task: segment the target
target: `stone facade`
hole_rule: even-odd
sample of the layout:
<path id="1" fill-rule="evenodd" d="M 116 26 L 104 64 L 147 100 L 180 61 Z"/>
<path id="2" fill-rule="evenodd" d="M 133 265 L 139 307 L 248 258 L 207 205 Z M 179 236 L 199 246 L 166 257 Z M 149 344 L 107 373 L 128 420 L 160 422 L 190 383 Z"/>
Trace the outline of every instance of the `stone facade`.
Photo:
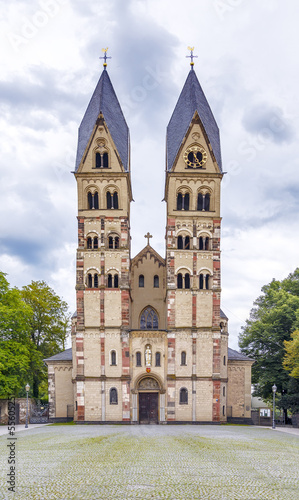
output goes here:
<path id="1" fill-rule="evenodd" d="M 250 361 L 242 360 L 244 366 L 229 365 L 227 317 L 220 310 L 221 288 L 220 243 L 220 185 L 223 177 L 218 128 L 192 67 L 167 130 L 167 157 L 165 200 L 167 207 L 165 260 L 152 248 L 149 241 L 143 250 L 131 260 L 130 251 L 130 203 L 132 199 L 128 129 L 106 69 L 103 72 L 80 126 L 75 176 L 78 188 L 77 311 L 73 319 L 71 359 L 63 361 L 63 353 L 46 360 L 49 370 L 50 415 L 52 419 L 65 418 L 68 405 L 74 405 L 74 419 L 78 422 L 168 423 L 177 422 L 227 422 L 227 405 L 232 406 L 237 414 L 250 411 Z"/>

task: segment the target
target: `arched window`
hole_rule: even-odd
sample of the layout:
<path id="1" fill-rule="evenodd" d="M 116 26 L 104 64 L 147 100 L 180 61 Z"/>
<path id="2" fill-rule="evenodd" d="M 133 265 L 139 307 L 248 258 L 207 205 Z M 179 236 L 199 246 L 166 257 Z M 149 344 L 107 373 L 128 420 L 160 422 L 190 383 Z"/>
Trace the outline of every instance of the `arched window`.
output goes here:
<path id="1" fill-rule="evenodd" d="M 118 194 L 119 193 L 115 192 L 113 194 L 113 207 L 114 209 L 118 209 Z"/>
<path id="2" fill-rule="evenodd" d="M 210 200 L 211 198 L 209 193 L 204 194 L 202 193 L 198 193 L 197 204 L 197 210 L 200 211 L 210 211 Z"/>
<path id="3" fill-rule="evenodd" d="M 102 164 L 101 166 L 101 155 L 100 153 L 96 153 L 96 158 L 95 156 L 96 160 L 96 168 L 101 168 Z"/>
<path id="4" fill-rule="evenodd" d="M 153 308 L 149 307 L 145 308 L 147 309 L 144 309 L 141 315 L 140 320 L 140 329 L 158 329 L 158 316 L 156 312 Z"/>
<path id="5" fill-rule="evenodd" d="M 223 386 L 223 396 L 225 396 L 225 386 Z"/>
<path id="6" fill-rule="evenodd" d="M 113 350 L 111 352 L 111 364 L 112 366 L 116 366 L 116 352 L 117 351 Z"/>
<path id="7" fill-rule="evenodd" d="M 208 273 L 205 277 L 205 287 L 208 291 L 209 287 L 209 277 Z"/>
<path id="8" fill-rule="evenodd" d="M 93 247 L 94 249 L 98 249 L 98 237 L 95 237 L 93 243 Z"/>
<path id="9" fill-rule="evenodd" d="M 181 364 L 182 366 L 186 366 L 186 351 L 182 351 L 181 354 Z"/>
<path id="10" fill-rule="evenodd" d="M 177 241 L 177 245 L 178 249 L 190 249 L 190 237 L 188 236 L 183 236 L 179 235 Z"/>
<path id="11" fill-rule="evenodd" d="M 119 284 L 118 274 L 115 274 L 114 277 L 114 288 L 118 288 Z"/>
<path id="12" fill-rule="evenodd" d="M 87 249 L 92 249 L 92 239 L 93 238 L 89 237 L 87 239 Z"/>
<path id="13" fill-rule="evenodd" d="M 226 356 L 224 356 L 223 359 L 223 364 L 225 367 L 226 363 Z"/>
<path id="14" fill-rule="evenodd" d="M 92 274 L 89 273 L 87 277 L 87 284 L 88 288 L 92 288 Z"/>
<path id="15" fill-rule="evenodd" d="M 118 201 L 118 193 L 115 191 L 112 195 L 110 191 L 107 191 L 106 196 L 107 205 L 107 209 L 117 209 L 119 208 Z"/>
<path id="16" fill-rule="evenodd" d="M 108 153 L 106 152 L 102 154 L 97 152 L 95 158 L 95 164 L 96 168 L 108 168 Z"/>
<path id="17" fill-rule="evenodd" d="M 156 352 L 155 355 L 155 366 L 160 367 L 161 365 L 161 356 L 160 352 Z"/>
<path id="18" fill-rule="evenodd" d="M 188 273 L 186 273 L 184 278 L 185 284 L 185 289 L 190 289 L 190 274 Z"/>
<path id="19" fill-rule="evenodd" d="M 210 194 L 208 193 L 206 194 L 205 195 L 204 206 L 204 210 L 207 211 L 211 210 L 210 209 Z"/>
<path id="20" fill-rule="evenodd" d="M 108 288 L 112 288 L 113 286 L 112 287 L 113 283 L 112 274 L 108 274 L 107 280 L 107 284 Z"/>
<path id="21" fill-rule="evenodd" d="M 159 288 L 159 277 L 160 276 L 156 275 L 154 277 L 154 282 L 153 284 L 154 288 Z"/>
<path id="22" fill-rule="evenodd" d="M 136 366 L 139 366 L 140 368 L 141 364 L 141 352 L 139 351 L 137 352 L 136 353 Z"/>
<path id="23" fill-rule="evenodd" d="M 189 210 L 189 202 L 190 198 L 189 193 L 182 194 L 184 193 L 179 192 L 177 196 L 177 210 Z"/>
<path id="24" fill-rule="evenodd" d="M 93 207 L 93 196 L 91 192 L 88 192 L 88 197 L 87 195 L 88 201 L 88 209 L 92 209 Z"/>
<path id="25" fill-rule="evenodd" d="M 119 237 L 117 236 L 109 236 L 108 239 L 108 248 L 111 249 L 118 249 L 119 247 Z"/>
<path id="26" fill-rule="evenodd" d="M 183 278 L 181 273 L 180 272 L 177 276 L 177 287 L 178 289 L 182 289 L 183 287 Z"/>
<path id="27" fill-rule="evenodd" d="M 118 396 L 117 389 L 115 388 L 111 388 L 110 391 L 110 404 L 118 404 Z"/>
<path id="28" fill-rule="evenodd" d="M 210 276 L 207 272 L 207 274 L 200 274 L 199 277 L 199 289 L 202 290 L 204 289 L 209 290 L 210 288 Z"/>
<path id="29" fill-rule="evenodd" d="M 111 209 L 112 207 L 112 197 L 110 192 L 108 191 L 106 194 L 107 205 L 107 209 Z"/>
<path id="30" fill-rule="evenodd" d="M 144 275 L 140 274 L 142 275 L 139 275 L 139 287 L 142 287 L 143 289 L 144 285 Z"/>
<path id="31" fill-rule="evenodd" d="M 95 192 L 93 198 L 93 207 L 94 209 L 98 209 L 99 207 L 99 201 L 98 192 Z"/>
<path id="32" fill-rule="evenodd" d="M 204 236 L 202 237 L 203 236 L 199 237 L 199 250 L 209 250 L 210 242 L 210 241 L 209 237 Z"/>
<path id="33" fill-rule="evenodd" d="M 224 417 L 225 415 L 225 407 L 223 404 L 222 413 Z"/>
<path id="34" fill-rule="evenodd" d="M 183 197 L 182 193 L 178 193 L 177 198 L 177 210 L 182 210 L 183 204 Z"/>
<path id="35" fill-rule="evenodd" d="M 186 388 L 181 388 L 180 391 L 180 396 L 179 400 L 180 404 L 188 404 L 188 392 Z"/>
<path id="36" fill-rule="evenodd" d="M 204 278 L 203 274 L 200 274 L 199 277 L 199 289 L 203 289 L 204 287 L 203 288 L 204 282 Z"/>
<path id="37" fill-rule="evenodd" d="M 96 192 L 93 194 L 90 192 L 89 191 L 87 196 L 88 204 L 88 209 L 98 209 L 99 207 L 99 199 L 98 192 Z"/>
<path id="38" fill-rule="evenodd" d="M 98 278 L 98 274 L 94 274 L 94 288 L 98 288 L 99 281 Z"/>
<path id="39" fill-rule="evenodd" d="M 106 151 L 103 155 L 103 168 L 108 168 L 109 166 L 108 158 L 108 154 Z"/>
<path id="40" fill-rule="evenodd" d="M 204 207 L 203 199 L 203 195 L 202 193 L 198 193 L 197 205 L 197 209 L 198 211 L 202 211 Z"/>

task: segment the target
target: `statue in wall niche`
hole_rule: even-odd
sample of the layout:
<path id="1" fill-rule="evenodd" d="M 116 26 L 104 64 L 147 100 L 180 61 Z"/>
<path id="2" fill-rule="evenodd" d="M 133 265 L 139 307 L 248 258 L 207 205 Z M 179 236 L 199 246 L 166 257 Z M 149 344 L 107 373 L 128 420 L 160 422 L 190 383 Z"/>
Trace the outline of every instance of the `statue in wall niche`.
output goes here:
<path id="1" fill-rule="evenodd" d="M 145 348 L 145 366 L 150 368 L 152 360 L 152 355 L 151 348 L 149 344 L 147 344 Z"/>

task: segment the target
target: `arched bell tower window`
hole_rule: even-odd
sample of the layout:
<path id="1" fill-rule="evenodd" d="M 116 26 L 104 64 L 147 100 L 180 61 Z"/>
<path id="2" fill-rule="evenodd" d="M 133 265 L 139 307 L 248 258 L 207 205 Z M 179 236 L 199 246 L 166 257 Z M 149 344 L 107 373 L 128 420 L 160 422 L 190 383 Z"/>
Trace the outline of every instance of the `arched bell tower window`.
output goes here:
<path id="1" fill-rule="evenodd" d="M 91 272 L 87 274 L 86 280 L 86 284 L 87 288 L 99 288 L 99 275 L 96 273 Z"/>
<path id="2" fill-rule="evenodd" d="M 108 168 L 109 166 L 108 154 L 107 152 L 101 153 L 97 152 L 95 156 L 95 164 L 96 168 Z"/>
<path id="3" fill-rule="evenodd" d="M 96 249 L 94 250 L 98 249 L 98 237 L 96 236 L 94 237 L 88 236 L 86 241 L 86 245 L 87 249 L 91 250 Z"/>
<path id="4" fill-rule="evenodd" d="M 119 247 L 119 236 L 114 235 L 110 235 L 108 238 L 108 248 L 111 249 L 118 249 Z"/>
<path id="5" fill-rule="evenodd" d="M 89 190 L 87 197 L 88 205 L 88 209 L 98 209 L 99 207 L 99 196 L 97 190 L 93 195 Z"/>
<path id="6" fill-rule="evenodd" d="M 209 290 L 210 288 L 210 276 L 208 273 L 206 274 L 201 273 L 199 276 L 199 289 L 203 290 L 204 289 Z"/>
<path id="7" fill-rule="evenodd" d="M 190 275 L 189 273 L 185 273 L 184 276 L 182 273 L 178 273 L 177 278 L 177 288 L 180 289 L 184 289 L 182 288 L 189 289 L 190 289 Z"/>
<path id="8" fill-rule="evenodd" d="M 182 351 L 181 354 L 181 364 L 182 366 L 186 366 L 187 362 L 186 364 L 186 351 Z"/>
<path id="9" fill-rule="evenodd" d="M 117 209 L 119 208 L 118 199 L 118 194 L 115 190 L 112 194 L 110 191 L 107 191 L 106 195 L 107 209 Z"/>
<path id="10" fill-rule="evenodd" d="M 188 192 L 184 193 L 180 192 L 177 195 L 177 210 L 184 210 L 188 211 L 189 209 L 189 207 L 190 197 Z"/>
<path id="11" fill-rule="evenodd" d="M 190 249 L 190 237 L 188 236 L 183 236 L 179 235 L 177 239 L 177 248 L 180 249 L 187 250 L 185 249 Z"/>
<path id="12" fill-rule="evenodd" d="M 210 211 L 210 205 L 211 197 L 209 193 L 205 193 L 205 194 L 200 192 L 199 194 L 198 192 L 197 205 L 197 210 L 200 211 Z"/>
<path id="13" fill-rule="evenodd" d="M 110 288 L 118 288 L 119 286 L 119 277 L 117 273 L 113 274 L 109 273 L 107 277 L 107 287 Z"/>
<path id="14" fill-rule="evenodd" d="M 199 250 L 203 250 L 206 251 L 210 249 L 210 238 L 207 236 L 200 236 L 199 239 Z"/>
<path id="15" fill-rule="evenodd" d="M 158 329 L 158 316 L 156 311 L 151 307 L 146 307 L 141 314 L 140 319 L 140 329 Z"/>

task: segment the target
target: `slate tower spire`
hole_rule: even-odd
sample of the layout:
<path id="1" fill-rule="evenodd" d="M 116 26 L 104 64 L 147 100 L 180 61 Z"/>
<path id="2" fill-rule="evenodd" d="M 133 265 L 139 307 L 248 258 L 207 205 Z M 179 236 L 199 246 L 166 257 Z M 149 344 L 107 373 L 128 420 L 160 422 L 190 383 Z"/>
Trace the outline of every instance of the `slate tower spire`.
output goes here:
<path id="1" fill-rule="evenodd" d="M 106 67 L 105 67 L 94 91 L 79 128 L 75 174 L 78 190 L 78 236 L 76 289 L 77 297 L 77 318 L 73 336 L 73 360 L 76 401 L 75 419 L 79 421 L 108 420 L 106 394 L 110 394 L 112 385 L 115 394 L 127 394 L 129 371 L 128 343 L 129 329 L 129 278 L 130 256 L 130 203 L 132 199 L 130 172 L 130 151 L 129 130 Z M 125 420 L 130 418 L 128 403 L 121 399 L 118 403 L 119 414 L 116 420 Z M 115 375 L 120 378 L 115 388 Z"/>
<path id="2" fill-rule="evenodd" d="M 226 420 L 227 334 L 222 331 L 220 325 L 220 296 L 221 292 L 220 273 L 220 184 L 223 176 L 219 132 L 218 126 L 192 66 L 178 100 L 167 128 L 166 155 L 166 174 L 165 197 L 167 204 L 166 248 L 167 276 L 167 321 L 169 353 L 168 374 L 169 381 L 168 398 L 169 409 L 174 406 L 175 385 L 177 378 L 173 378 L 175 358 L 171 356 L 171 351 L 178 355 L 185 338 L 192 338 L 190 377 L 192 381 L 192 421 L 217 421 Z M 172 415 L 176 421 L 178 416 Z"/>

